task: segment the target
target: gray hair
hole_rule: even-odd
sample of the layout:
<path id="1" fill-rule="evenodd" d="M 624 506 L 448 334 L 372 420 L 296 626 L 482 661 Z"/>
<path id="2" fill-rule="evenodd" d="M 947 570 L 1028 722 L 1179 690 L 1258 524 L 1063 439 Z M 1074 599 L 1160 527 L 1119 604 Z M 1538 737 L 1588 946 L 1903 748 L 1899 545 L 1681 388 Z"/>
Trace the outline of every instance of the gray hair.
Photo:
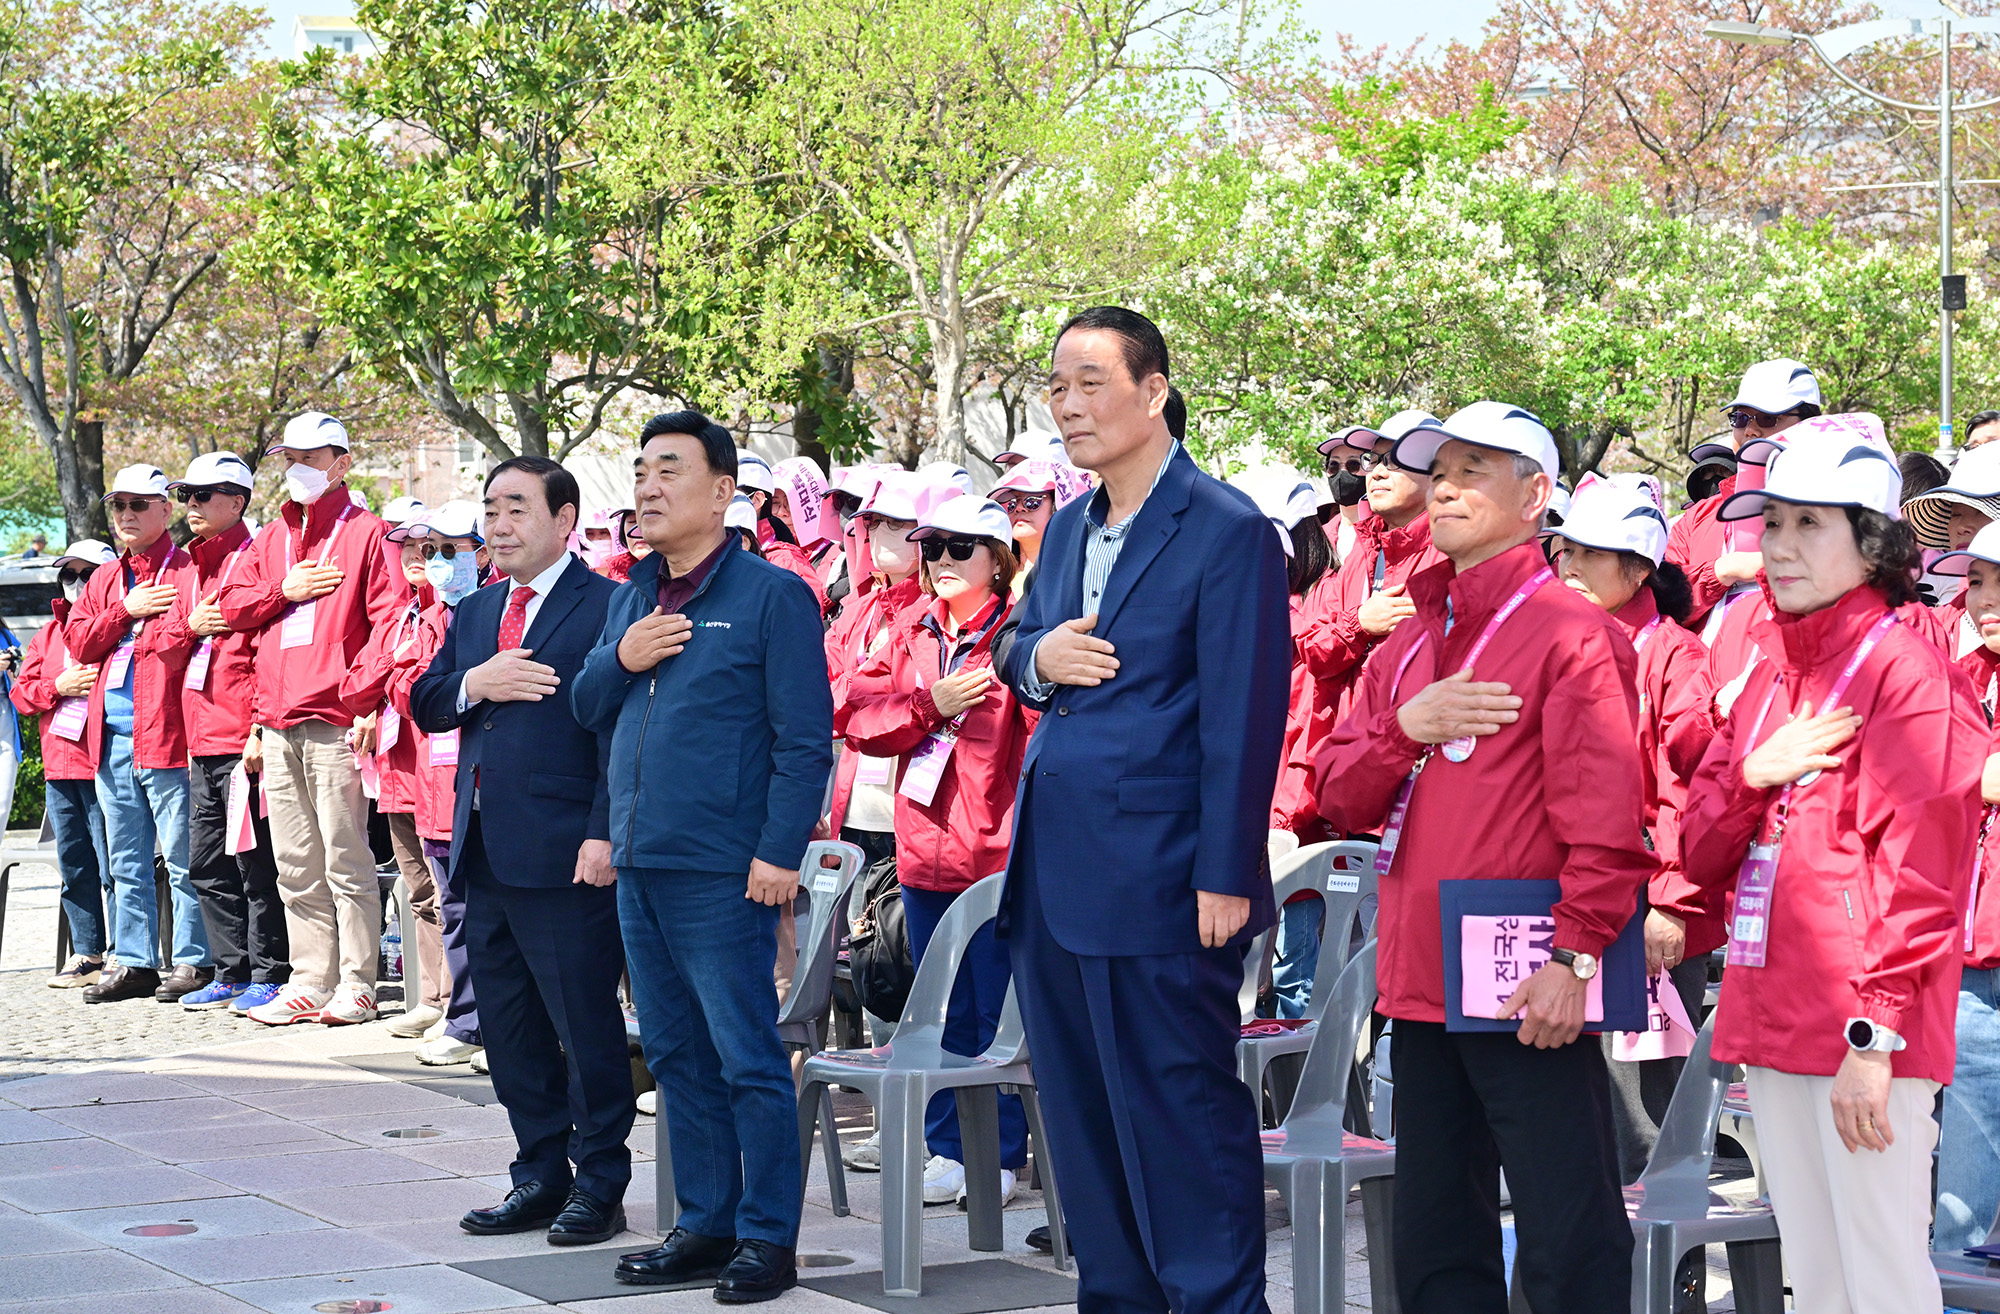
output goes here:
<path id="1" fill-rule="evenodd" d="M 1537 459 L 1521 454 L 1511 454 L 1511 463 L 1514 474 L 1517 478 L 1525 481 L 1538 474 L 1549 474 Z M 1555 475 L 1550 474 L 1552 482 Z"/>

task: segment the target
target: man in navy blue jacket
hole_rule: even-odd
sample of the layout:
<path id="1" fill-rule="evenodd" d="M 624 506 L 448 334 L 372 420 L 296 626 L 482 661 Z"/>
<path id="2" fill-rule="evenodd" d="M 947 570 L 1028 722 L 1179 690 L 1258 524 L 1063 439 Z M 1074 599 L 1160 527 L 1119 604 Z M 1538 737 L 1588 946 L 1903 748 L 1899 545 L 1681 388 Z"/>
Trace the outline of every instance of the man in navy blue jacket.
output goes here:
<path id="1" fill-rule="evenodd" d="M 1167 346 L 1152 321 L 1127 309 L 1099 308 L 1077 315 L 1058 333 L 1049 380 L 1050 407 L 1072 462 L 1098 473 L 1101 489 L 1055 515 L 1002 677 L 1043 714 L 1026 754 L 1002 919 L 1080 1272 L 1080 1310 L 1169 1309 L 1191 1314 L 1264 1311 L 1264 1216 L 1258 1112 L 1234 1065 L 1245 942 L 1276 920 L 1265 844 L 1288 704 L 1291 645 L 1284 554 L 1268 522 L 1245 496 L 1201 472 L 1167 429 Z"/>
<path id="2" fill-rule="evenodd" d="M 478 1235 L 548 1228 L 552 1245 L 604 1241 L 625 1228 L 622 1201 L 630 1176 L 629 1133 L 635 1112 L 625 1027 L 617 995 L 622 960 L 610 853 L 605 741 L 576 721 L 562 686 L 574 678 L 597 635 L 614 586 L 566 550 L 580 507 L 575 477 L 547 457 L 518 457 L 497 466 L 485 487 L 485 536 L 499 580 L 461 601 L 432 664 L 411 690 L 412 717 L 426 734 L 457 736 L 456 804 L 448 880 L 463 892 L 466 951 L 479 992 L 480 1022 L 494 1086 L 517 1138 L 511 1190 L 500 1206 L 468 1212 L 460 1226 Z"/>
<path id="3" fill-rule="evenodd" d="M 620 1260 L 619 1281 L 659 1285 L 717 1278 L 716 1299 L 728 1304 L 770 1300 L 796 1283 L 795 1250 L 800 1213 L 796 1096 L 789 1061 L 778 1035 L 774 971 L 779 910 L 796 897 L 799 865 L 817 819 L 832 762 L 832 710 L 817 601 L 801 579 L 745 550 L 723 519 L 735 492 L 736 451 L 730 434 L 699 412 L 658 415 L 643 429 L 635 470 L 635 506 L 650 552 L 613 596 L 598 643 L 571 689 L 577 720 L 610 739 L 610 807 L 621 922 L 643 1041 L 669 1133 L 681 1217 L 660 1248 Z"/>

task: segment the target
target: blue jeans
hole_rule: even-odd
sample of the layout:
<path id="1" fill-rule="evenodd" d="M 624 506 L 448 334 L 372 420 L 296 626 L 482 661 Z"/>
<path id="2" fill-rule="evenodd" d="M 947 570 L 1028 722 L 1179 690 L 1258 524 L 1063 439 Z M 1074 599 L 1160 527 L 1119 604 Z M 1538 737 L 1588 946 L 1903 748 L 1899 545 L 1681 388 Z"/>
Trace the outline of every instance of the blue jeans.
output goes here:
<path id="1" fill-rule="evenodd" d="M 1271 969 L 1277 1017 L 1284 1019 L 1303 1018 L 1312 993 L 1320 947 L 1320 932 L 1325 913 L 1324 901 L 1314 896 L 1281 907 L 1277 952 Z"/>
<path id="2" fill-rule="evenodd" d="M 975 933 L 960 964 L 951 995 L 942 1042 L 946 1051 L 970 1057 L 982 1053 L 993 1040 L 1011 978 L 1011 962 L 1007 947 L 996 939 L 992 921 Z M 902 886 L 900 890 L 913 962 L 920 964 L 942 918 L 959 895 Z M 926 1145 L 931 1153 L 963 1164 L 964 1158 L 954 1091 L 933 1094 L 926 1108 Z M 1014 1170 L 1024 1169 L 1027 1161 L 1025 1112 L 1019 1095 L 1005 1094 L 998 1097 L 1001 1167 Z"/>
<path id="3" fill-rule="evenodd" d="M 134 768 L 132 737 L 107 730 L 95 788 L 103 814 L 114 889 L 111 916 L 114 953 L 119 966 L 160 969 L 154 867 L 155 846 L 165 858 L 172 898 L 172 956 L 175 964 L 208 965 L 210 956 L 198 898 L 189 876 L 189 784 L 187 768 Z"/>
<path id="4" fill-rule="evenodd" d="M 92 780 L 45 780 L 45 806 L 53 831 L 61 880 L 61 905 L 69 927 L 73 953 L 100 958 L 106 950 L 105 908 L 111 882 L 103 816 Z"/>
<path id="5" fill-rule="evenodd" d="M 621 930 L 648 1065 L 660 1092 L 660 1111 L 668 1124 L 681 1227 L 702 1236 L 762 1240 L 788 1247 L 796 1244 L 801 1208 L 797 1099 L 789 1059 L 776 1027 L 778 1004 L 774 981 L 778 910 L 745 898 L 746 875 L 620 867 L 616 884 Z"/>
<path id="6" fill-rule="evenodd" d="M 2000 1207 L 2000 970 L 1964 968 L 1962 972 L 1956 1019 L 1957 1058 L 1951 1084 L 1945 1090 L 1938 1160 L 1938 1193 L 1933 1250 L 1952 1252 L 1983 1243 Z"/>

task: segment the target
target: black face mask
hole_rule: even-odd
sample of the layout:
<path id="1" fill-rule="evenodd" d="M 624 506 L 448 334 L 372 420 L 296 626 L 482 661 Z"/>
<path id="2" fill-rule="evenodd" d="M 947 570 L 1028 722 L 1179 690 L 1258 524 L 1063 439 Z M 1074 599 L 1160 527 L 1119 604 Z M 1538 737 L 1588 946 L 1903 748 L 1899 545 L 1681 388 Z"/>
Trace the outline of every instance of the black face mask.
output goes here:
<path id="1" fill-rule="evenodd" d="M 1335 472 L 1330 479 L 1331 492 L 1337 504 L 1344 507 L 1356 506 L 1366 494 L 1366 475 L 1348 471 L 1343 469 Z"/>

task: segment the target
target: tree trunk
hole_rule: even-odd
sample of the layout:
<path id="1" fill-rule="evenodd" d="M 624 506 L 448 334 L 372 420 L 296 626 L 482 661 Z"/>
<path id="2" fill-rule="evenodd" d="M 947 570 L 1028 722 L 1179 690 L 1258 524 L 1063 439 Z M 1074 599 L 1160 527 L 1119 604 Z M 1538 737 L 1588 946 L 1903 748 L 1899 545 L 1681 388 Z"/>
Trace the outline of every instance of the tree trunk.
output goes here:
<path id="1" fill-rule="evenodd" d="M 87 538 L 110 542 L 109 524 L 102 501 L 104 482 L 103 457 L 104 422 L 99 419 L 80 418 L 74 424 L 73 433 L 67 441 L 59 437 L 53 442 L 59 496 L 63 507 L 67 533 L 72 542 Z"/>
<path id="2" fill-rule="evenodd" d="M 819 402 L 851 396 L 854 386 L 853 350 L 844 344 L 836 347 L 822 346 L 810 352 L 797 373 L 797 387 L 801 402 L 795 409 L 792 420 L 792 435 L 799 455 L 816 461 L 830 477 L 834 467 L 833 455 L 821 438 L 828 417 L 819 407 Z"/>
<path id="3" fill-rule="evenodd" d="M 550 456 L 549 434 L 546 416 L 532 396 L 508 392 L 505 396 L 512 413 L 517 440 L 516 446 L 519 455 Z"/>
<path id="4" fill-rule="evenodd" d="M 964 467 L 968 456 L 965 407 L 966 376 L 968 371 L 967 333 L 962 311 L 953 306 L 941 321 L 930 324 L 933 337 L 932 359 L 934 363 L 933 386 L 935 431 L 931 459 Z"/>

